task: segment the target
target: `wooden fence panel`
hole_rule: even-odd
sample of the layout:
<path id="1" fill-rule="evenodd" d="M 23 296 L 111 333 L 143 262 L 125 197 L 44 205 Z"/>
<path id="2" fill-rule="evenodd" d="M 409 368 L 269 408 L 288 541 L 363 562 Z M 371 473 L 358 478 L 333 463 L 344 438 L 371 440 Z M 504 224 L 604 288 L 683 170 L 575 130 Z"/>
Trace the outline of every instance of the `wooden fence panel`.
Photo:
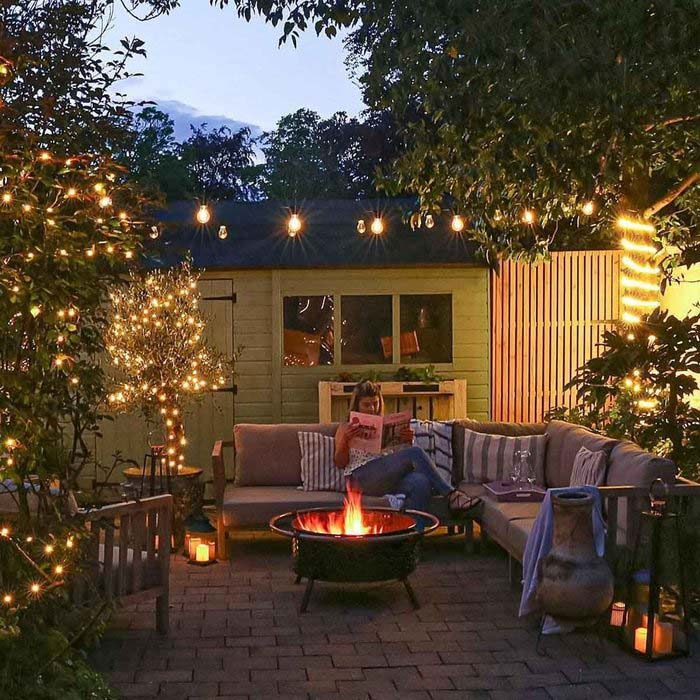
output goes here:
<path id="1" fill-rule="evenodd" d="M 556 407 L 574 407 L 575 392 L 563 389 L 579 367 L 590 358 L 597 355 L 604 330 L 614 327 L 619 315 L 620 252 L 616 251 L 576 251 L 553 253 L 551 261 L 536 265 L 506 260 L 491 277 L 491 418 L 498 421 L 540 421 L 549 410 Z"/>

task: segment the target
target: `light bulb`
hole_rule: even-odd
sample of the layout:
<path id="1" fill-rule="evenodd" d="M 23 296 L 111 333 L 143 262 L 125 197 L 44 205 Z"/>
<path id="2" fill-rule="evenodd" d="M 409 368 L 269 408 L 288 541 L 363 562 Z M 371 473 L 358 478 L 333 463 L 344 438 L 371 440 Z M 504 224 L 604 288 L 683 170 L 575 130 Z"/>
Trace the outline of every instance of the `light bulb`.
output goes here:
<path id="1" fill-rule="evenodd" d="M 151 239 L 155 239 L 154 240 L 158 238 L 160 234 L 160 232 L 157 226 L 153 225 L 154 226 L 151 226 L 149 235 Z"/>
<path id="2" fill-rule="evenodd" d="M 535 223 L 536 217 L 534 210 L 530 209 L 524 209 L 522 216 L 522 222 L 528 225 L 531 225 Z"/>
<path id="3" fill-rule="evenodd" d="M 71 198 L 76 196 L 77 192 L 76 188 L 72 187 L 69 187 L 66 192 L 66 197 Z"/>
<path id="4" fill-rule="evenodd" d="M 435 222 L 434 218 L 432 214 L 427 214 L 425 218 L 425 224 L 426 228 L 431 229 L 435 226 Z"/>
<path id="5" fill-rule="evenodd" d="M 366 231 L 366 225 L 364 219 L 359 219 L 357 222 L 356 229 L 359 234 L 364 234 Z"/>
<path id="6" fill-rule="evenodd" d="M 595 210 L 595 203 L 589 200 L 584 203 L 582 207 L 582 211 L 585 216 L 590 216 L 594 214 Z"/>
<path id="7" fill-rule="evenodd" d="M 375 235 L 381 235 L 384 231 L 384 222 L 380 216 L 375 216 L 371 224 L 370 231 Z"/>
<path id="8" fill-rule="evenodd" d="M 451 228 L 454 232 L 458 233 L 463 231 L 465 226 L 465 221 L 463 217 L 459 215 L 454 215 L 451 221 Z"/>
<path id="9" fill-rule="evenodd" d="M 200 206 L 197 212 L 196 217 L 197 222 L 203 225 L 207 224 L 211 218 L 211 214 L 209 209 L 207 205 L 200 205 Z"/>
<path id="10" fill-rule="evenodd" d="M 219 239 L 224 240 L 228 237 L 228 233 L 227 228 L 225 225 L 221 225 L 218 230 L 218 235 Z"/>
<path id="11" fill-rule="evenodd" d="M 2 202 L 8 204 L 12 201 L 12 194 L 8 192 L 4 192 L 2 196 Z"/>
<path id="12" fill-rule="evenodd" d="M 100 208 L 106 208 L 112 205 L 112 199 L 108 195 L 104 195 L 99 199 L 98 204 Z"/>
<path id="13" fill-rule="evenodd" d="M 287 227 L 288 233 L 290 237 L 294 237 L 298 233 L 299 233 L 302 227 L 302 223 L 301 219 L 298 214 L 294 213 L 288 219 Z"/>

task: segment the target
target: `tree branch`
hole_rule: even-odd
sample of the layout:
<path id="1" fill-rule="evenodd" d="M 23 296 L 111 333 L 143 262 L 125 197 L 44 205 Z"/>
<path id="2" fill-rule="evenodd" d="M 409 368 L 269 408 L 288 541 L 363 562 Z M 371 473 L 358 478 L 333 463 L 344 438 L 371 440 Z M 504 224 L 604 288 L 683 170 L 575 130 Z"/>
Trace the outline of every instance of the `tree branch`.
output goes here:
<path id="1" fill-rule="evenodd" d="M 690 175 L 675 188 L 645 210 L 643 215 L 646 220 L 670 204 L 692 186 L 700 180 L 700 172 L 695 172 Z"/>
<path id="2" fill-rule="evenodd" d="M 674 125 L 679 123 L 683 123 L 693 121 L 700 119 L 700 115 L 696 115 L 692 116 L 674 117 L 666 120 L 657 125 L 658 124 L 650 124 L 645 127 L 644 131 L 649 132 L 657 128 L 662 128 L 668 126 Z"/>

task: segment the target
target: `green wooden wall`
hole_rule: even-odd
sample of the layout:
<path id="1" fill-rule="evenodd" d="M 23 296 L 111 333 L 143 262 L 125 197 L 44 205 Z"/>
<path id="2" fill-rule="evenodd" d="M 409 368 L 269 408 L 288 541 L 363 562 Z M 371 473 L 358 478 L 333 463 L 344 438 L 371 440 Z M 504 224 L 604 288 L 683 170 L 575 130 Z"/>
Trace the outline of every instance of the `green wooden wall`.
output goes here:
<path id="1" fill-rule="evenodd" d="M 243 346 L 243 351 L 237 364 L 235 422 L 309 422 L 318 419 L 317 382 L 332 378 L 342 371 L 356 373 L 372 369 L 390 373 L 399 365 L 339 365 L 307 368 L 282 366 L 282 299 L 290 295 L 354 294 L 451 293 L 453 300 L 453 362 L 435 366 L 445 378 L 467 378 L 468 414 L 475 418 L 487 418 L 489 409 L 489 333 L 488 269 L 476 265 L 444 268 L 347 269 L 208 272 L 205 279 L 232 278 L 237 301 L 233 308 L 233 333 L 235 346 Z"/>

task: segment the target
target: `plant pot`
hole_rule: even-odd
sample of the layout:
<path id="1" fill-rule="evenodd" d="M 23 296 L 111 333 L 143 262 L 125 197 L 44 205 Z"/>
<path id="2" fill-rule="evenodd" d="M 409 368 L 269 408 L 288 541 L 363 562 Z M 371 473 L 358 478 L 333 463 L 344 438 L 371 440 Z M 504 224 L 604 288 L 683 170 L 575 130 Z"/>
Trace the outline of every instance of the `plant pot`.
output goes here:
<path id="1" fill-rule="evenodd" d="M 543 611 L 558 620 L 581 624 L 592 623 L 606 611 L 612 602 L 614 581 L 612 573 L 606 561 L 597 555 L 594 543 L 592 521 L 593 497 L 585 492 L 574 492 L 552 496 L 554 524 L 553 531 L 553 544 L 549 554 L 539 562 L 537 574 L 537 597 Z"/>

